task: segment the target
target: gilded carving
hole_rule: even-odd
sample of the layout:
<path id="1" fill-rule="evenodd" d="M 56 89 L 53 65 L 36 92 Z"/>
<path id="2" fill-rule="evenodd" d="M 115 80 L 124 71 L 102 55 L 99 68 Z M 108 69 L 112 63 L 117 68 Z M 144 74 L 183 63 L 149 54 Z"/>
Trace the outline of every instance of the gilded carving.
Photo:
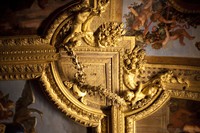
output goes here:
<path id="1" fill-rule="evenodd" d="M 64 19 L 69 18 L 63 23 L 65 23 L 63 27 L 61 27 L 61 30 L 59 34 L 56 38 L 60 40 L 58 41 L 59 40 L 56 41 L 60 43 L 59 44 L 57 43 L 58 47 L 62 46 L 63 45 L 71 45 L 72 47 L 76 46 L 80 46 L 82 42 L 82 38 L 88 45 L 94 45 L 95 38 L 93 33 L 90 28 L 90 25 L 93 20 L 95 16 L 100 16 L 105 10 L 109 3 L 109 1 L 106 1 L 98 0 L 98 4 L 96 7 L 92 8 L 87 1 L 82 1 L 84 2 L 80 3 L 69 10 L 68 14 L 62 16 L 56 20 L 54 26 L 53 24 L 50 30 L 55 30 L 56 26 L 60 26 L 58 24 Z M 54 39 L 52 43 L 54 44 Z M 49 38 L 49 36 L 45 37 L 48 38 Z M 71 16 L 69 15 L 73 15 L 73 17 Z M 73 21 L 73 26 L 72 24 Z M 68 33 L 67 35 L 65 34 Z"/>
<path id="2" fill-rule="evenodd" d="M 163 91 L 161 90 L 166 90 L 166 86 L 163 84 L 168 83 L 170 83 L 185 84 L 185 88 L 189 87 L 189 81 L 184 79 L 179 76 L 174 76 L 173 72 L 171 71 L 167 71 L 167 72 L 159 74 L 149 80 L 144 83 L 139 82 L 137 87 L 136 85 L 135 91 L 132 90 L 126 91 L 125 95 L 125 99 L 129 102 L 130 102 L 132 109 L 137 109 L 135 108 L 143 107 L 147 102 L 148 104 L 149 100 L 153 98 L 157 93 Z"/>
<path id="3" fill-rule="evenodd" d="M 125 114 L 127 115 L 126 120 L 127 124 L 126 122 L 126 132 L 129 133 L 133 132 L 134 126 L 134 121 L 140 120 L 141 119 L 150 115 L 156 111 L 159 110 L 157 109 L 163 106 L 161 105 L 164 105 L 171 97 L 184 99 L 197 100 L 199 101 L 200 99 L 199 100 L 200 95 L 199 97 L 199 92 L 195 92 L 182 90 L 168 90 L 164 92 L 159 98 L 159 100 L 155 101 L 151 106 L 145 109 L 141 112 L 136 113 L 132 113 L 133 115 L 128 114 L 130 113 Z"/>
<path id="4" fill-rule="evenodd" d="M 134 133 L 134 120 L 132 118 L 128 117 L 126 119 L 126 125 L 125 123 L 126 126 L 125 127 L 126 133 Z"/>
<path id="5" fill-rule="evenodd" d="M 30 36 L 28 37 L 24 37 L 14 38 L 16 37 L 10 38 L 1 38 L 0 41 L 0 48 L 1 46 L 0 53 L 0 62 L 1 60 L 0 67 L 0 73 L 1 71 L 0 79 L 7 79 L 5 80 L 12 79 L 30 79 L 39 77 L 44 69 L 48 64 L 48 63 L 52 61 L 57 60 L 58 56 L 58 55 L 55 48 L 46 44 L 45 40 L 39 37 L 34 36 Z M 38 65 L 38 59 L 40 63 Z"/>
<path id="6" fill-rule="evenodd" d="M 90 29 L 90 24 L 94 16 L 100 15 L 103 11 L 104 12 L 109 2 L 107 1 L 98 1 L 98 4 L 96 8 L 92 8 L 85 2 L 79 6 L 75 6 L 75 8 L 69 11 L 75 12 L 74 17 L 75 18 L 69 18 L 63 27 L 65 27 L 66 28 L 61 28 L 60 34 L 53 35 L 60 39 L 55 42 L 56 46 L 58 49 L 63 48 L 70 57 L 77 71 L 75 74 L 75 79 L 76 80 L 72 81 L 73 87 L 71 87 L 73 92 L 77 94 L 78 98 L 79 99 L 85 104 L 86 104 L 83 99 L 86 95 L 88 91 L 91 91 L 99 93 L 99 95 L 107 98 L 120 105 L 125 104 L 125 101 L 116 94 L 108 91 L 108 90 L 101 87 L 96 86 L 92 86 L 85 83 L 85 79 L 86 75 L 83 68 L 82 64 L 79 62 L 75 53 L 73 50 L 74 47 L 76 47 L 80 46 L 83 42 L 82 41 L 82 37 L 86 42 L 88 45 L 93 44 L 90 46 L 96 46 L 98 45 L 94 42 L 97 41 L 99 45 L 103 46 L 100 42 L 103 38 L 102 39 L 103 34 L 107 33 L 109 33 L 105 36 L 110 38 L 110 42 L 106 40 L 109 44 L 103 47 L 111 46 L 115 46 L 117 42 L 119 42 L 121 38 L 121 35 L 124 33 L 122 24 L 118 25 L 117 23 L 106 23 L 101 26 L 97 31 L 96 35 L 101 38 L 96 37 Z M 65 35 L 63 34 L 67 33 L 62 31 L 69 30 L 69 34 Z M 74 22 L 72 26 L 70 20 L 74 20 Z M 68 87 L 69 83 L 68 81 L 64 81 L 67 85 Z M 62 44 L 57 44 L 60 42 Z"/>
<path id="7" fill-rule="evenodd" d="M 138 81 L 137 77 L 139 74 L 141 78 L 143 73 L 144 75 L 145 67 L 145 58 L 144 60 L 145 54 L 143 49 L 142 49 L 138 46 L 137 46 L 130 52 L 126 52 L 124 56 L 124 71 L 123 78 L 124 84 L 128 89 L 124 94 L 124 98 L 130 105 L 132 109 L 137 109 L 143 107 L 148 103 L 152 103 L 150 101 L 161 93 L 161 91 L 166 89 L 164 85 L 164 83 L 171 83 L 186 84 L 185 89 L 189 87 L 189 81 L 184 79 L 185 78 L 181 78 L 181 76 L 174 76 L 172 71 L 168 71 L 164 73 L 159 74 L 151 78 L 146 81 L 143 81 L 144 83 Z"/>
<path id="8" fill-rule="evenodd" d="M 153 113 L 157 110 L 171 97 L 191 99 L 199 99 L 198 86 L 192 86 L 190 81 L 196 84 L 199 80 L 199 68 L 185 67 L 181 69 L 174 65 L 167 66 L 163 64 L 148 64 L 145 59 L 145 52 L 142 46 L 132 44 L 125 46 L 118 42 L 124 42 L 126 37 L 122 37 L 124 33 L 123 24 L 114 22 L 107 22 L 102 24 L 93 31 L 90 28 L 95 17 L 100 15 L 105 12 L 109 2 L 106 0 L 100 0 L 96 1 L 97 6 L 92 7 L 86 2 L 76 2 L 55 20 L 48 30 L 44 39 L 38 36 L 34 37 L 5 38 L 0 40 L 0 46 L 6 49 L 0 51 L 0 74 L 0 79 L 28 79 L 41 77 L 41 80 L 46 92 L 59 109 L 75 121 L 84 125 L 95 127 L 97 132 L 109 132 L 106 128 L 112 124 L 111 131 L 123 133 L 124 132 L 130 133 L 134 132 L 134 121 L 141 119 Z M 89 66 L 93 63 L 99 63 L 103 63 L 101 72 L 106 75 L 104 80 L 101 76 L 105 85 L 97 85 L 89 84 L 86 79 L 93 75 L 97 74 L 96 72 L 86 73 L 85 66 Z M 60 68 L 59 64 L 61 60 L 75 69 L 75 73 L 72 80 L 65 79 L 60 69 L 69 69 L 67 68 Z M 98 98 L 106 103 L 90 106 L 87 102 L 88 97 L 91 98 Z M 94 53 L 97 58 L 98 62 L 92 57 L 89 62 L 82 63 L 80 58 L 88 58 L 85 56 L 94 56 L 90 53 Z M 102 53 L 108 53 L 101 55 L 106 57 L 105 59 L 98 56 Z M 112 76 L 116 72 L 117 78 Z M 192 89 L 197 91 L 195 94 Z M 179 85 L 184 86 L 182 89 Z M 109 113 L 105 111 L 108 109 Z M 102 62 L 106 60 L 106 63 Z M 94 69 L 89 70 L 93 71 Z"/>
<path id="9" fill-rule="evenodd" d="M 72 89 L 73 92 L 75 96 L 79 97 L 78 98 L 82 103 L 87 105 L 87 104 L 84 100 L 85 95 L 86 97 L 87 92 L 85 91 L 81 91 L 81 90 L 77 85 L 67 81 L 65 81 L 64 84 L 65 84 L 67 88 Z"/>
<path id="10" fill-rule="evenodd" d="M 35 45 L 39 46 L 37 45 L 42 45 L 47 44 L 47 40 L 40 38 L 42 37 L 36 36 L 21 36 L 23 37 L 18 37 L 14 38 L 16 37 L 11 38 L 10 36 L 10 38 L 6 38 L 5 36 L 5 38 L 1 38 L 0 41 L 0 47 L 17 46 L 28 46 Z"/>
<path id="11" fill-rule="evenodd" d="M 145 69 L 144 67 L 145 61 L 144 56 L 145 58 L 145 52 L 143 48 L 142 50 L 140 46 L 134 46 L 136 47 L 131 50 L 133 51 L 127 50 L 126 53 L 124 55 L 124 68 L 123 66 L 124 70 L 123 77 L 124 83 L 127 88 L 131 90 L 135 90 L 137 85 L 136 75 L 137 77 L 137 75 L 141 75 Z"/>
<path id="12" fill-rule="evenodd" d="M 75 74 L 75 80 L 73 82 L 75 83 L 71 83 L 67 81 L 64 82 L 67 87 L 72 88 L 74 94 L 75 93 L 78 97 L 78 98 L 82 103 L 87 104 L 84 100 L 83 100 L 86 95 L 89 91 L 94 93 L 97 92 L 100 96 L 101 97 L 105 97 L 111 100 L 114 105 L 116 105 L 115 104 L 119 106 L 120 105 L 126 105 L 126 104 L 123 98 L 122 98 L 116 94 L 112 92 L 107 89 L 100 86 L 93 86 L 86 83 L 85 82 L 86 76 L 87 76 L 84 71 L 82 64 L 79 62 L 75 53 L 70 47 L 66 46 L 65 47 L 66 53 L 70 56 L 73 64 L 74 64 L 75 68 L 78 71 Z"/>
<path id="13" fill-rule="evenodd" d="M 182 90 L 178 91 L 179 90 L 174 90 L 169 92 L 172 97 L 180 98 L 187 99 L 196 100 L 200 100 L 200 94 L 198 92 L 186 91 Z"/>
<path id="14" fill-rule="evenodd" d="M 130 123 L 128 124 L 126 124 L 126 132 L 133 131 L 134 125 L 134 121 L 140 120 L 141 119 L 150 115 L 156 111 L 158 110 L 158 108 L 165 104 L 168 100 L 169 100 L 170 96 L 168 92 L 166 92 L 162 94 L 159 98 L 160 99 L 156 101 L 148 108 L 147 108 L 140 112 L 136 113 L 136 112 L 131 115 L 130 114 L 126 114 L 129 116 L 126 117 L 126 121 Z"/>
<path id="15" fill-rule="evenodd" d="M 39 59 L 40 60 L 44 60 L 44 61 L 48 60 L 52 61 L 57 59 L 58 57 L 58 55 L 54 52 L 56 52 L 54 48 L 46 46 L 47 47 L 29 47 L 25 48 L 17 46 L 15 47 L 13 47 L 15 48 L 10 50 L 8 47 L 8 49 L 0 50 L 1 57 L 0 58 L 1 61 L 28 61 L 32 62 L 30 61 L 35 61 Z M 24 47 L 26 47 L 25 45 Z"/>
<path id="16" fill-rule="evenodd" d="M 121 23 L 119 24 L 115 22 L 105 23 L 100 26 L 95 32 L 90 29 L 90 25 L 93 20 L 95 16 L 100 16 L 105 10 L 109 3 L 109 1 L 106 1 L 98 0 L 97 5 L 97 6 L 93 8 L 89 6 L 88 2 L 83 2 L 83 3 L 69 10 L 68 14 L 64 15 L 63 15 L 56 20 L 52 26 L 49 31 L 50 32 L 46 38 L 47 39 L 52 37 L 53 35 L 56 40 L 53 39 L 51 42 L 54 46 L 55 44 L 58 49 L 64 46 L 73 47 L 82 45 L 84 42 L 89 45 L 92 46 L 106 47 L 111 46 L 116 46 L 117 44 L 121 39 L 123 34 L 125 33 L 123 29 L 123 24 Z M 62 27 L 60 27 L 59 31 L 57 31 L 59 26 L 59 22 L 63 22 Z M 52 33 L 56 31 L 58 32 L 54 35 Z"/>
<path id="17" fill-rule="evenodd" d="M 66 46 L 67 43 L 73 46 L 80 46 L 81 44 L 81 39 L 85 36 L 87 31 L 84 31 L 84 27 L 87 23 L 87 21 L 91 21 L 89 19 L 89 16 L 91 12 L 91 8 L 87 7 L 82 7 L 84 8 L 81 8 L 77 15 L 76 14 L 75 20 L 70 32 L 71 32 L 65 39 L 64 37 L 63 44 L 65 44 Z M 91 19 L 93 17 L 90 18 Z"/>
<path id="18" fill-rule="evenodd" d="M 89 85 L 85 85 L 81 87 L 85 90 L 89 90 L 87 91 L 92 90 L 94 92 L 98 92 L 99 95 L 107 98 L 111 100 L 112 101 L 112 105 L 122 106 L 126 105 L 126 104 L 125 100 L 115 93 L 112 92 L 107 89 L 100 86 L 93 86 Z"/>
<path id="19" fill-rule="evenodd" d="M 18 64 L 16 65 L 0 65 L 0 73 L 1 73 L 0 77 L 1 81 L 3 79 L 9 80 L 7 79 L 29 79 L 36 78 L 40 76 L 41 76 L 42 71 L 46 68 L 44 67 L 48 64 L 24 64 L 18 65 Z"/>
<path id="20" fill-rule="evenodd" d="M 77 102 L 75 105 L 69 98 L 71 97 L 72 99 L 72 96 L 67 97 L 63 92 L 63 91 L 67 91 L 66 88 L 59 88 L 56 83 L 58 79 L 57 78 L 55 79 L 51 72 L 52 71 L 49 67 L 48 69 L 47 67 L 46 72 L 45 71 L 42 75 L 41 80 L 43 83 L 46 89 L 45 90 L 50 97 L 53 102 L 58 106 L 58 108 L 68 116 L 78 122 L 86 126 L 91 126 L 93 127 L 98 126 L 99 122 L 104 116 L 103 112 L 102 111 L 89 108 L 90 107 L 83 106 L 79 103 Z"/>
<path id="21" fill-rule="evenodd" d="M 119 24 L 115 22 L 111 22 L 109 23 L 105 23 L 100 26 L 95 33 L 97 37 L 97 43 L 99 47 L 104 47 L 102 48 L 109 47 L 115 47 L 118 43 L 118 42 L 122 40 L 122 35 L 126 33 L 125 32 L 123 28 L 123 23 Z"/>

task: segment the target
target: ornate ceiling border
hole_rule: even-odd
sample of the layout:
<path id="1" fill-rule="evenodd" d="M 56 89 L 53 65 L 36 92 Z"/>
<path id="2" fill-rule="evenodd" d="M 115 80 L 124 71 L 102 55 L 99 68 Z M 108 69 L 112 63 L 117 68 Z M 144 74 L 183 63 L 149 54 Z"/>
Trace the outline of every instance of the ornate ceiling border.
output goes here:
<path id="1" fill-rule="evenodd" d="M 171 97 L 188 99 L 199 100 L 199 80 L 200 70 L 199 66 L 190 66 L 186 64 L 170 64 L 146 62 L 145 52 L 141 45 L 135 45 L 134 41 L 134 37 L 129 37 L 123 36 L 122 24 L 111 22 L 106 22 L 102 24 L 92 23 L 95 16 L 99 16 L 106 11 L 109 1 L 97 0 L 96 6 L 92 6 L 83 1 L 79 1 L 68 6 L 61 12 L 50 26 L 45 37 L 43 38 L 37 36 L 27 37 L 22 37 L 4 38 L 0 39 L 0 64 L 1 80 L 24 79 L 28 79 L 39 78 L 44 86 L 46 92 L 57 107 L 68 116 L 77 122 L 87 127 L 91 126 L 95 128 L 97 132 L 108 132 L 121 133 L 126 132 L 128 133 L 133 131 L 134 121 L 141 119 L 148 116 L 156 111 L 164 105 Z M 78 51 L 98 52 L 100 53 L 113 52 L 117 54 L 116 58 L 119 64 L 118 74 L 119 80 L 119 86 L 109 90 L 100 86 L 93 86 L 85 83 L 85 73 L 83 70 L 83 66 L 79 60 L 78 55 Z M 72 66 L 75 66 L 77 72 L 74 80 L 64 83 L 59 74 L 57 67 L 57 63 L 62 55 L 62 53 L 66 54 L 71 60 Z M 83 100 L 90 90 L 97 93 L 110 101 L 102 108 L 94 108 L 86 105 Z M 99 25 L 95 31 L 90 29 L 90 25 Z M 116 59 L 110 59 L 113 61 Z"/>

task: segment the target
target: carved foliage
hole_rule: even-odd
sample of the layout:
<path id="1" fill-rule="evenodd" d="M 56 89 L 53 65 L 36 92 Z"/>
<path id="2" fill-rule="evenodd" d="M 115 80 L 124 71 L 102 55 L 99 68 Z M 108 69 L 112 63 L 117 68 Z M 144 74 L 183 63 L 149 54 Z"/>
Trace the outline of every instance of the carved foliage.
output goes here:
<path id="1" fill-rule="evenodd" d="M 124 72 L 123 76 L 124 84 L 127 88 L 128 90 L 124 92 L 124 97 L 126 101 L 130 104 L 130 108 L 134 110 L 144 108 L 148 106 L 160 95 L 162 91 L 166 89 L 164 85 L 164 83 L 171 83 L 186 84 L 186 87 L 190 86 L 189 85 L 189 81 L 182 78 L 178 76 L 174 76 L 172 71 L 168 71 L 163 73 L 158 73 L 158 74 L 148 78 L 147 79 L 146 81 L 140 82 L 138 81 L 137 76 L 142 77 L 142 75 L 145 71 L 145 66 L 144 68 L 145 63 L 144 56 L 145 58 L 144 50 L 142 49 L 138 46 L 136 46 L 131 52 L 127 52 L 124 56 Z"/>
<path id="2" fill-rule="evenodd" d="M 97 43 L 99 47 L 110 47 L 115 46 L 117 45 L 120 40 L 121 42 L 122 36 L 124 33 L 123 26 L 122 22 L 121 24 L 119 24 L 115 22 L 111 22 L 109 23 L 105 23 L 100 26 L 96 32 L 96 37 Z"/>
<path id="3" fill-rule="evenodd" d="M 137 85 L 136 81 L 137 83 L 136 77 L 137 75 L 141 75 L 143 72 L 145 68 L 144 69 L 144 64 L 146 61 L 144 59 L 145 55 L 145 51 L 139 46 L 135 46 L 135 48 L 131 51 L 127 50 L 125 54 L 124 55 L 124 72 L 123 77 L 124 83 L 127 88 L 131 90 L 135 90 Z"/>

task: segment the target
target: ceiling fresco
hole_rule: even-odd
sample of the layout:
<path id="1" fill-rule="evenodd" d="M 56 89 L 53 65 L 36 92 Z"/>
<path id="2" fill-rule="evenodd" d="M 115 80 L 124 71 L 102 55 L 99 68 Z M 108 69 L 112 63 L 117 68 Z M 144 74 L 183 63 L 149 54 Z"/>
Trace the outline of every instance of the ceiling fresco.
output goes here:
<path id="1" fill-rule="evenodd" d="M 200 18 L 199 9 L 200 3 L 194 0 L 193 3 L 197 4 L 191 4 L 192 2 L 188 4 L 186 1 L 172 0 L 124 0 L 123 3 L 123 21 L 125 24 L 125 28 L 127 32 L 126 35 L 131 36 L 136 36 L 137 42 L 144 46 L 147 51 L 147 55 L 164 56 L 192 57 L 196 58 L 200 57 L 200 38 L 198 34 L 200 30 Z"/>
<path id="2" fill-rule="evenodd" d="M 167 128 L 169 132 L 169 133 L 180 132 L 190 132 L 188 133 L 195 132 L 200 132 L 199 123 L 200 125 L 199 116 L 200 118 L 199 113 L 200 110 L 199 106 L 200 102 L 199 101 L 195 101 L 182 99 L 177 99 L 173 98 L 175 99 L 171 99 L 168 104 L 169 108 L 169 125 L 168 123 Z"/>
<path id="3" fill-rule="evenodd" d="M 0 36 L 27 35 L 33 35 L 38 34 L 39 31 L 43 21 L 55 10 L 60 7 L 73 0 L 17 0 L 19 1 L 11 0 L 3 0 L 1 1 L 0 2 L 0 30 Z"/>

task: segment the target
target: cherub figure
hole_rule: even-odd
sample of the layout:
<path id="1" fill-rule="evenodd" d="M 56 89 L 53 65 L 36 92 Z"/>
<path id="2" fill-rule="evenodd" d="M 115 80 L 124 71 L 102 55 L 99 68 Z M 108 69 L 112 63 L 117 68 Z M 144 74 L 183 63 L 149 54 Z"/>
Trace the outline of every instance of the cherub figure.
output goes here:
<path id="1" fill-rule="evenodd" d="M 152 22 L 158 22 L 159 24 L 157 25 L 162 24 L 171 24 L 176 22 L 175 18 L 171 19 L 173 20 L 168 20 L 163 17 L 161 13 L 162 12 L 162 8 L 156 11 L 157 12 L 152 13 L 151 17 L 150 15 L 151 22 L 146 26 L 145 27 L 143 35 L 145 36 L 148 32 L 148 30 Z"/>
<path id="2" fill-rule="evenodd" d="M 175 19 L 169 20 L 166 19 L 162 16 L 160 11 L 156 11 L 158 12 L 154 12 L 150 18 L 152 22 L 156 22 L 159 21 L 161 23 L 170 24 L 171 23 L 175 23 L 176 22 Z"/>
<path id="3" fill-rule="evenodd" d="M 143 8 L 139 14 L 134 8 L 130 6 L 128 7 L 133 15 L 135 16 L 135 20 L 132 26 L 133 31 L 134 30 L 138 30 L 147 23 L 148 19 L 152 14 L 152 6 L 153 0 L 148 0 L 147 3 L 146 2 Z M 143 2 L 144 4 L 144 1 Z"/>
<path id="4" fill-rule="evenodd" d="M 94 41 L 94 37 L 93 34 L 90 30 L 90 24 L 95 16 L 100 16 L 102 12 L 104 12 L 106 8 L 107 7 L 109 2 L 108 1 L 106 2 L 98 1 L 98 7 L 97 5 L 96 9 L 93 9 L 86 3 L 87 6 L 82 7 L 80 10 L 76 11 L 77 13 L 75 15 L 74 21 L 72 27 L 71 26 L 71 31 L 69 35 L 63 40 L 64 45 L 69 42 L 73 43 L 72 44 L 72 46 L 80 46 L 81 44 L 81 38 L 85 37 L 86 39 L 91 41 L 91 40 Z M 86 38 L 91 38 L 89 39 Z"/>
<path id="5" fill-rule="evenodd" d="M 170 31 L 170 39 L 173 40 L 179 39 L 179 41 L 181 45 L 185 45 L 184 40 L 185 37 L 190 40 L 192 40 L 196 37 L 190 35 L 184 28 L 180 28 L 178 29 L 173 30 L 175 31 Z"/>
<path id="6" fill-rule="evenodd" d="M 163 26 L 156 28 L 154 28 L 156 26 L 154 26 L 152 32 L 152 33 L 146 36 L 146 43 L 148 44 L 152 44 L 152 48 L 153 47 L 156 49 L 166 46 L 166 45 L 170 40 L 174 40 L 179 39 L 179 41 L 181 45 L 185 45 L 184 40 L 185 37 L 190 40 L 192 40 L 196 37 L 190 35 L 184 28 L 179 28 L 174 30 L 168 26 Z"/>
<path id="7" fill-rule="evenodd" d="M 88 18 L 91 12 L 91 9 L 89 7 L 85 7 L 80 10 L 75 18 L 73 26 L 71 28 L 71 33 L 64 39 L 63 43 L 65 44 L 69 42 L 69 41 L 75 44 L 72 45 L 76 46 L 79 46 L 81 44 L 81 40 L 80 39 L 84 36 L 83 31 L 84 33 L 83 29 L 83 26 L 86 21 Z"/>
<path id="8" fill-rule="evenodd" d="M 153 97 L 157 92 L 160 88 L 160 86 L 158 85 L 152 84 L 151 86 L 150 84 L 148 85 L 139 84 L 138 90 L 135 92 L 135 97 L 132 99 L 131 104 L 132 102 L 132 106 L 134 106 L 136 102 L 141 100 L 145 98 L 146 97 Z"/>
<path id="9" fill-rule="evenodd" d="M 156 93 L 160 90 L 164 90 L 165 88 L 163 87 L 163 83 L 165 82 L 169 82 L 173 75 L 172 71 L 168 71 L 170 72 L 167 72 L 163 74 L 161 74 L 155 77 L 151 80 L 144 83 L 138 83 L 138 85 L 135 90 L 130 90 L 125 93 L 125 100 L 131 103 L 132 107 L 133 109 L 135 105 L 138 101 L 139 101 L 144 99 L 148 97 L 151 98 L 156 95 Z"/>
<path id="10" fill-rule="evenodd" d="M 154 9 L 152 10 L 154 10 L 151 17 L 150 18 L 152 22 L 157 22 L 167 24 L 175 23 L 176 21 L 174 17 L 172 15 L 172 20 L 168 20 L 168 19 L 163 17 L 163 14 L 162 14 L 164 10 L 167 10 L 168 5 L 164 6 L 159 2 L 155 2 L 154 7 Z"/>
<path id="11" fill-rule="evenodd" d="M 158 49 L 159 49 L 164 46 L 169 42 L 170 38 L 170 34 L 167 27 L 165 26 L 153 26 L 152 28 L 152 32 L 147 34 L 145 37 L 145 43 L 147 44 L 151 44 L 153 48 Z"/>
<path id="12" fill-rule="evenodd" d="M 147 84 L 149 85 L 145 84 L 139 83 L 139 85 L 136 91 L 135 92 L 131 90 L 130 91 L 126 91 L 125 93 L 125 97 L 124 97 L 126 101 L 129 101 L 127 102 L 131 103 L 132 107 L 133 108 L 137 102 L 147 97 L 153 97 L 157 92 L 160 88 L 158 85 L 152 84 Z"/>

